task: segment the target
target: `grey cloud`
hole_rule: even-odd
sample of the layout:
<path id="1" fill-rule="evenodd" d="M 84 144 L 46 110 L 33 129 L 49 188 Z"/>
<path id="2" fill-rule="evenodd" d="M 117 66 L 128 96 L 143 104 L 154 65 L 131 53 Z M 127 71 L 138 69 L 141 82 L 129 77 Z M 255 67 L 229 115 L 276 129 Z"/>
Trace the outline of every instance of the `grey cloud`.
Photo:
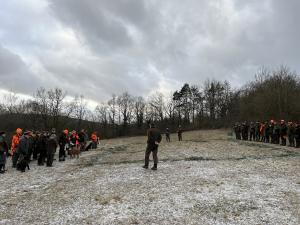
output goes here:
<path id="1" fill-rule="evenodd" d="M 104 5 L 100 2 L 96 2 L 92 0 L 83 1 L 75 0 L 68 0 L 58 1 L 60 0 L 52 2 L 51 6 L 56 15 L 65 23 L 72 28 L 82 36 L 84 37 L 88 45 L 91 45 L 91 48 L 97 47 L 97 51 L 104 51 L 108 54 L 111 47 L 115 48 L 119 48 L 129 46 L 133 43 L 129 36 L 126 28 L 122 22 L 118 20 L 110 14 L 106 13 Z"/>
<path id="2" fill-rule="evenodd" d="M 116 1 L 102 0 L 48 0 L 40 0 L 46 4 L 42 7 L 43 11 L 33 10 L 32 16 L 18 8 L 18 4 L 5 4 L 4 7 L 20 16 L 21 20 L 10 21 L 11 17 L 9 12 L 0 12 L 0 40 L 8 51 L 15 48 L 18 54 L 27 60 L 19 64 L 12 60 L 6 63 L 2 70 L 9 71 L 19 67 L 37 80 L 32 87 L 40 85 L 51 87 L 58 86 L 64 88 L 72 95 L 79 92 L 96 101 L 106 100 L 113 93 L 117 94 L 127 90 L 135 95 L 146 95 L 158 88 L 158 84 L 169 82 L 167 86 L 175 89 L 185 82 L 200 84 L 208 78 L 227 79 L 237 88 L 253 78 L 256 71 L 262 66 L 275 67 L 285 64 L 295 70 L 299 71 L 300 46 L 298 42 L 300 35 L 297 19 L 300 6 L 299 0 L 282 1 L 272 0 L 261 1 L 257 0 L 242 1 L 236 0 L 218 0 L 214 1 L 194 0 L 185 1 L 177 0 L 120 0 Z M 40 66 L 39 76 L 29 66 L 31 62 Z M 16 83 L 14 88 L 25 91 L 21 84 Z M 8 83 L 9 78 L 2 76 L 0 81 Z M 15 30 L 20 27 L 21 35 Z M 47 76 L 47 83 L 44 82 L 46 78 L 40 76 Z M 13 70 L 10 74 L 18 74 Z"/>
<path id="3" fill-rule="evenodd" d="M 39 81 L 31 71 L 27 67 L 26 65 L 20 57 L 0 45 L 0 88 L 2 89 L 11 90 L 28 94 L 33 94 L 32 88 L 36 88 L 40 85 Z"/>

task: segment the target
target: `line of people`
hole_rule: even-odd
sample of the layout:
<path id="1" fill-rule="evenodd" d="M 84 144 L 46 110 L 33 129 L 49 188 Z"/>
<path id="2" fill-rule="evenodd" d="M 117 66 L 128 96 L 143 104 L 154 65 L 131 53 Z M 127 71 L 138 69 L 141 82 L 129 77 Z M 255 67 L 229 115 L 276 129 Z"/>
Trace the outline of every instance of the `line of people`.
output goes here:
<path id="1" fill-rule="evenodd" d="M 300 146 L 300 123 L 292 122 L 293 121 L 286 122 L 285 120 L 281 120 L 278 122 L 274 120 L 269 120 L 271 121 L 259 122 L 260 121 L 255 122 L 251 122 L 235 123 L 234 127 L 233 129 L 237 140 L 245 140 L 265 142 L 265 143 L 280 144 L 283 146 L 289 145 L 287 146 L 299 148 Z"/>
<path id="2" fill-rule="evenodd" d="M 179 125 L 177 130 L 178 140 L 178 141 L 182 141 L 182 135 L 184 131 L 181 126 L 182 125 Z M 171 142 L 171 136 L 170 138 L 171 133 L 169 129 L 170 128 L 166 128 L 165 133 L 166 137 L 166 141 L 169 142 Z"/>
<path id="3" fill-rule="evenodd" d="M 59 162 L 65 161 L 66 157 L 66 152 L 71 156 L 76 153 L 79 157 L 80 152 L 89 150 L 90 149 L 96 149 L 99 142 L 99 138 L 96 132 L 91 135 L 90 140 L 85 130 L 81 130 L 78 134 L 76 131 L 69 132 L 66 128 L 58 137 L 56 134 L 56 130 L 53 128 L 51 132 L 45 131 L 40 132 L 38 131 L 26 131 L 23 133 L 22 129 L 18 128 L 12 138 L 10 149 L 6 139 L 6 132 L 0 132 L 0 173 L 4 173 L 6 170 L 6 165 L 7 159 L 10 155 L 12 158 L 12 167 L 22 172 L 25 172 L 26 168 L 30 169 L 29 164 L 32 161 L 37 160 L 37 164 L 40 166 L 46 165 L 48 167 L 52 167 L 56 150 L 59 148 Z"/>

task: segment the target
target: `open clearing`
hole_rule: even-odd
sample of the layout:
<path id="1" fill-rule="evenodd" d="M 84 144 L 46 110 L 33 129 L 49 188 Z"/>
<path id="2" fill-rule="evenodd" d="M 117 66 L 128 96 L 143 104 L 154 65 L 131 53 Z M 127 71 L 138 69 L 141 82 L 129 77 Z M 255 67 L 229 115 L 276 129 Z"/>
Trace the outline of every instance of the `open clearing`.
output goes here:
<path id="1" fill-rule="evenodd" d="M 60 163 L 55 160 L 53 168 L 40 167 L 36 166 L 36 162 L 31 162 L 31 171 L 24 173 L 12 170 L 9 162 L 7 174 L 0 175 L 1 188 L 0 193 L 0 224 L 145 224 L 243 224 L 247 225 L 276 224 L 280 225 L 289 224 L 300 225 L 300 149 L 291 148 L 261 143 L 236 141 L 228 135 L 228 131 L 222 130 L 203 131 L 185 132 L 183 142 L 175 141 L 175 135 L 171 136 L 172 142 L 167 144 L 164 140 L 160 147 L 158 171 L 145 170 L 141 167 L 143 162 L 146 138 L 140 137 L 106 140 L 101 143 L 100 149 L 82 154 L 79 160 L 75 159 Z"/>

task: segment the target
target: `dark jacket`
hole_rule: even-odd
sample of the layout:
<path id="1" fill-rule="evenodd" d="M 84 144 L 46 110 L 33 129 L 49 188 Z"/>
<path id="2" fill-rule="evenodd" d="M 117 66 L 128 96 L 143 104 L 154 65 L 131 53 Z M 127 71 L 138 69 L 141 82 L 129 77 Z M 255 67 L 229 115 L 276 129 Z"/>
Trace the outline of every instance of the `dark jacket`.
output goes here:
<path id="1" fill-rule="evenodd" d="M 39 152 L 42 152 L 46 150 L 46 143 L 47 139 L 45 135 L 40 135 L 37 140 L 37 148 Z"/>
<path id="2" fill-rule="evenodd" d="M 85 133 L 83 132 L 81 132 L 78 134 L 79 140 L 78 139 L 79 143 L 84 143 L 85 141 Z"/>
<path id="3" fill-rule="evenodd" d="M 149 145 L 153 146 L 157 145 L 154 143 L 156 142 L 160 143 L 162 139 L 162 136 L 160 132 L 157 128 L 150 128 L 147 132 L 148 139 L 147 142 Z"/>
<path id="4" fill-rule="evenodd" d="M 300 125 L 296 125 L 295 132 L 295 137 L 298 141 L 300 138 Z"/>
<path id="5" fill-rule="evenodd" d="M 280 135 L 282 136 L 286 136 L 287 134 L 287 125 L 285 124 L 281 124 L 280 129 Z"/>
<path id="6" fill-rule="evenodd" d="M 8 155 L 8 145 L 3 136 L 0 136 L 0 164 L 5 164 L 6 158 L 7 153 Z"/>
<path id="7" fill-rule="evenodd" d="M 66 145 L 68 142 L 68 136 L 64 133 L 62 133 L 59 138 L 59 144 L 62 145 Z"/>
<path id="8" fill-rule="evenodd" d="M 24 135 L 20 138 L 20 140 L 18 150 L 18 152 L 24 156 L 27 156 L 29 152 L 30 144 L 30 142 L 29 137 L 28 137 Z"/>
<path id="9" fill-rule="evenodd" d="M 47 141 L 47 152 L 48 154 L 53 153 L 55 153 L 56 149 L 58 145 L 57 138 L 55 134 L 54 134 L 50 135 L 50 136 Z"/>

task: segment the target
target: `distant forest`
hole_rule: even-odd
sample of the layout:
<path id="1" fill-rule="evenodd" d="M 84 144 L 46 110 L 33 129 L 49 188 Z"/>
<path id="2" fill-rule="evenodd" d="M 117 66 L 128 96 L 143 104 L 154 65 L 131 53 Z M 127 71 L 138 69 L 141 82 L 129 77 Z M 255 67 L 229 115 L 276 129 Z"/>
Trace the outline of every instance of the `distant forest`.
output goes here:
<path id="1" fill-rule="evenodd" d="M 58 88 L 47 90 L 43 88 L 38 89 L 30 100 L 21 99 L 15 94 L 5 95 L 0 105 L 0 129 L 12 133 L 17 127 L 34 130 L 48 130 L 52 128 L 59 130 L 65 129 L 74 130 L 86 129 L 88 132 L 97 131 L 102 138 L 108 138 L 144 134 L 150 120 L 163 130 L 168 126 L 174 132 L 179 124 L 187 130 L 206 128 L 215 128 L 230 127 L 235 121 L 263 121 L 273 119 L 277 120 L 281 119 L 299 121 L 300 117 L 300 84 L 299 75 L 283 66 L 273 72 L 263 68 L 255 75 L 255 79 L 237 90 L 232 88 L 229 81 L 208 80 L 202 84 L 184 84 L 181 89 L 176 91 L 168 96 L 158 93 L 153 94 L 146 99 L 139 96 L 133 96 L 128 92 L 118 95 L 113 95 L 109 101 L 100 104 L 92 111 L 88 109 L 87 102 L 83 96 L 77 96 L 70 100 L 65 91 Z"/>

